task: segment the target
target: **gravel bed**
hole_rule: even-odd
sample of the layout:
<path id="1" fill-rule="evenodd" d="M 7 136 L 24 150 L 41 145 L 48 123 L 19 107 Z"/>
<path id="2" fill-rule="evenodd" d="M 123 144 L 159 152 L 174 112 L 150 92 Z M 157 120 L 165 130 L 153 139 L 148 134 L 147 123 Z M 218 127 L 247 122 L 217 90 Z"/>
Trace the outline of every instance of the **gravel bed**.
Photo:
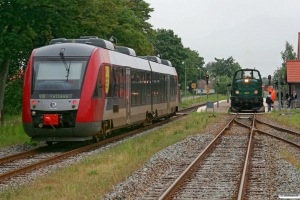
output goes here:
<path id="1" fill-rule="evenodd" d="M 187 146 L 194 146 L 196 141 L 199 146 L 208 145 L 207 140 L 212 139 L 211 135 L 215 135 L 220 128 L 220 122 L 209 127 L 208 131 L 203 134 L 198 134 L 188 137 L 187 139 L 169 147 L 155 154 L 142 168 L 138 170 L 124 181 L 115 186 L 110 192 L 101 198 L 106 200 L 108 199 L 112 200 L 123 199 L 144 199 L 143 196 L 154 187 L 163 187 L 157 180 L 163 175 L 169 173 L 172 169 L 172 162 L 180 162 L 185 159 L 186 155 L 181 154 Z M 281 157 L 280 151 L 287 150 L 299 160 L 300 158 L 300 150 L 285 143 L 268 136 L 258 134 L 254 137 L 259 137 L 263 142 L 262 154 L 264 155 L 266 164 L 268 170 L 266 173 L 262 173 L 262 180 L 265 180 L 267 191 L 265 191 L 266 199 L 278 199 L 278 194 L 285 192 L 299 192 L 300 184 L 300 171 L 295 167 Z M 279 124 L 267 119 L 263 120 L 273 124 Z M 230 117 L 228 117 L 222 122 L 228 121 Z M 242 119 L 243 122 L 248 123 L 247 120 Z M 258 198 L 252 198 L 248 196 L 249 199 L 260 199 Z M 221 199 L 227 199 L 225 197 Z"/>
<path id="2" fill-rule="evenodd" d="M 231 118 L 227 116 L 221 118 L 219 122 L 213 124 L 207 129 L 205 133 L 201 134 L 197 134 L 187 137 L 186 139 L 168 147 L 158 152 L 140 169 L 136 171 L 133 175 L 129 177 L 124 181 L 115 186 L 111 192 L 101 198 L 102 199 L 146 199 L 144 196 L 150 191 L 157 187 L 165 187 L 160 179 L 167 176 L 174 170 L 173 168 L 178 162 L 183 163 L 191 162 L 196 158 L 187 156 L 189 149 L 196 149 L 200 153 L 212 140 L 215 136 L 221 129 Z"/>
<path id="3" fill-rule="evenodd" d="M 51 173 L 60 168 L 65 167 L 69 165 L 77 163 L 92 155 L 93 155 L 110 148 L 132 138 L 137 137 L 165 126 L 173 122 L 171 122 L 156 128 L 142 132 L 134 136 L 130 136 L 124 140 L 116 141 L 112 143 L 99 147 L 99 148 L 76 155 L 63 160 L 61 162 L 52 164 L 27 173 L 24 175 L 17 176 L 0 183 L 0 193 L 10 188 L 16 189 L 22 186 L 30 183 L 40 177 Z M 43 141 L 36 146 L 32 146 L 25 144 L 21 144 L 15 145 L 5 148 L 0 149 L 0 157 L 4 157 L 26 151 L 34 149 L 39 147 L 46 146 L 46 145 Z"/>

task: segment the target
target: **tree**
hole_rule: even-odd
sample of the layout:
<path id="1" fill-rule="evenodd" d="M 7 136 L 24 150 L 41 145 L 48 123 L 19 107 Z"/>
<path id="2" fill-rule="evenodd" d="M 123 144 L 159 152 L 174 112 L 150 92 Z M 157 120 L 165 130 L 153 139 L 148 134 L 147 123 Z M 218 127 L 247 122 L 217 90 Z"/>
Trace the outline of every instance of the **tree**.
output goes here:
<path id="1" fill-rule="evenodd" d="M 206 68 L 209 74 L 213 77 L 218 77 L 226 75 L 227 77 L 232 78 L 236 70 L 241 69 L 241 66 L 231 57 L 229 57 L 229 58 L 225 60 L 224 58 L 221 59 L 215 58 L 215 62 L 211 62 L 206 65 Z"/>
<path id="2" fill-rule="evenodd" d="M 182 86 L 181 89 L 183 89 L 185 84 L 185 75 L 187 80 L 187 85 L 190 85 L 192 83 L 196 83 L 198 79 L 199 70 L 196 68 L 203 67 L 204 63 L 203 57 L 200 57 L 198 52 L 192 50 L 184 47 L 181 41 L 181 38 L 174 34 L 172 30 L 161 29 L 157 29 L 155 36 L 152 40 L 154 48 L 155 55 L 159 55 L 162 59 L 170 60 L 173 67 L 175 67 L 179 78 L 179 82 Z"/>
<path id="3" fill-rule="evenodd" d="M 146 20 L 150 17 L 149 13 L 154 10 L 148 7 L 150 6 L 142 0 L 95 0 L 66 0 L 54 1 L 46 0 L 42 1 L 20 0 L 8 1 L 10 0 L 2 0 L 0 4 L 0 31 L 1 35 L 0 40 L 0 110 L 3 110 L 4 100 L 4 96 L 5 88 L 8 83 L 7 78 L 8 74 L 12 75 L 17 74 L 21 66 L 26 66 L 26 62 L 31 52 L 35 48 L 49 44 L 49 41 L 54 38 L 77 38 L 82 35 L 94 35 L 107 40 L 111 35 L 116 33 L 120 39 L 121 43 L 130 47 L 136 48 L 138 52 L 145 53 L 153 53 L 153 48 L 151 44 L 148 40 L 148 34 L 154 34 L 150 24 Z M 13 93 L 7 92 L 7 96 Z M 22 90 L 19 86 L 17 89 Z"/>
<path id="4" fill-rule="evenodd" d="M 283 77 L 281 76 L 286 77 L 286 61 L 289 60 L 295 60 L 297 59 L 297 55 L 295 51 L 294 53 L 294 47 L 286 41 L 285 48 L 285 50 L 280 52 L 283 62 L 280 68 L 279 68 L 274 72 L 273 77 L 279 77 L 277 76 Z"/>
<path id="5" fill-rule="evenodd" d="M 229 76 L 224 75 L 222 76 L 220 76 L 213 81 L 213 87 L 215 91 L 219 94 L 221 94 L 225 95 L 227 92 L 227 84 L 232 82 L 232 78 L 227 77 Z M 216 84 L 219 83 L 219 85 Z"/>

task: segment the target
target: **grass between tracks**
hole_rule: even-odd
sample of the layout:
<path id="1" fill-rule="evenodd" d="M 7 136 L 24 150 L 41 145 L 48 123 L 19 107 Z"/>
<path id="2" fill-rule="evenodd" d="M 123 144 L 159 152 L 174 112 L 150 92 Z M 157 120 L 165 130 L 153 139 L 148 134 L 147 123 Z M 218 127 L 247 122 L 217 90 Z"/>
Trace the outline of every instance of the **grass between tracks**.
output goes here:
<path id="1" fill-rule="evenodd" d="M 124 180 L 139 168 L 157 152 L 167 147 L 184 139 L 191 134 L 203 133 L 205 128 L 211 123 L 216 122 L 221 114 L 216 114 L 217 118 L 209 117 L 212 113 L 193 113 L 185 118 L 176 122 L 144 135 L 123 142 L 105 151 L 86 159 L 82 162 L 65 168 L 60 169 L 48 176 L 43 177 L 31 184 L 14 190 L 12 189 L 0 194 L 0 199 L 28 199 L 32 200 L 49 199 L 99 199 L 104 195 L 111 190 L 114 185 Z"/>

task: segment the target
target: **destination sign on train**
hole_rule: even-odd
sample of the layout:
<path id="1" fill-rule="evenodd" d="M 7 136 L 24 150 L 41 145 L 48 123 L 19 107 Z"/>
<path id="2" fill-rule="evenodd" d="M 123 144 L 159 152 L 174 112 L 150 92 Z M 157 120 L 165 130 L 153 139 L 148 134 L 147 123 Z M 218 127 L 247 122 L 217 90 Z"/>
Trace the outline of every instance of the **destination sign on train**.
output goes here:
<path id="1" fill-rule="evenodd" d="M 72 94 L 39 94 L 39 99 L 70 99 L 72 98 Z"/>

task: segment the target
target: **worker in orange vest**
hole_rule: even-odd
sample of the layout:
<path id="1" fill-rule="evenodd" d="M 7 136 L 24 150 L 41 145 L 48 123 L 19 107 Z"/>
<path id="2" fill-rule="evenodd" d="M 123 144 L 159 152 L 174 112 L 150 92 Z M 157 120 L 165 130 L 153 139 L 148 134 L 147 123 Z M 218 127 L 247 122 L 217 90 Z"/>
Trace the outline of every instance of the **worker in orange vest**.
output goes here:
<path id="1" fill-rule="evenodd" d="M 276 96 L 276 91 L 272 88 L 274 87 L 270 86 L 267 88 L 268 92 L 271 92 L 271 98 L 273 102 L 271 105 L 272 109 L 274 107 L 274 103 Z"/>

